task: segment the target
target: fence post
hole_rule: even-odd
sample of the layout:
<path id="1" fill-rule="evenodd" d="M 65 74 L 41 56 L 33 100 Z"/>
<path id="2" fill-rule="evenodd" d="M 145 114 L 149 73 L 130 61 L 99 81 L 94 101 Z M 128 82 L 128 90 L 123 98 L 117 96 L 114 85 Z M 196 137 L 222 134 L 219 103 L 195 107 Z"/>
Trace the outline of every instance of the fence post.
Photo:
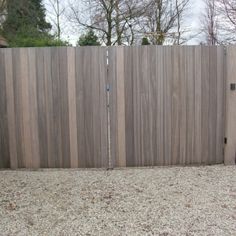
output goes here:
<path id="1" fill-rule="evenodd" d="M 231 46 L 227 46 L 226 51 L 226 66 L 227 64 L 226 71 L 226 125 L 225 152 L 224 163 L 227 165 L 234 165 L 236 160 L 236 76 L 235 78 L 236 70 L 236 47 Z"/>

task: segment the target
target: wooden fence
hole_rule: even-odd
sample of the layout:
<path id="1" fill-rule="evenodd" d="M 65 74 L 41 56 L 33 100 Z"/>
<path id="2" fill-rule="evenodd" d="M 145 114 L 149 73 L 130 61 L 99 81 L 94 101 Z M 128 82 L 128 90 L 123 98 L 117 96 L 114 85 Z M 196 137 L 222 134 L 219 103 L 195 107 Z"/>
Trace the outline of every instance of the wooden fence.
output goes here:
<path id="1" fill-rule="evenodd" d="M 149 46 L 147 47 L 134 47 L 110 48 L 111 60 L 111 81 L 113 89 L 117 92 L 112 93 L 113 101 L 113 108 L 111 113 L 112 129 L 111 137 L 112 141 L 112 154 L 114 166 L 142 166 L 188 164 L 208 164 L 223 163 L 224 123 L 224 47 L 163 47 Z"/>
<path id="2" fill-rule="evenodd" d="M 0 109 L 1 119 L 0 124 L 1 130 L 0 141 L 0 167 L 6 167 L 18 168 L 25 167 L 41 168 L 50 167 L 103 167 L 108 165 L 107 150 L 107 138 L 106 93 L 105 87 L 107 72 L 106 52 L 104 48 L 98 47 L 93 47 L 89 48 L 49 48 L 7 49 L 0 49 L 0 55 L 1 75 L 0 79 L 1 87 L 1 100 Z"/>
<path id="3" fill-rule="evenodd" d="M 233 75 L 236 69 L 236 49 L 232 47 L 227 48 L 230 52 L 226 55 L 223 47 L 189 46 L 177 47 L 148 46 L 142 47 L 109 47 L 49 48 L 0 49 L 0 167 L 23 168 L 47 168 L 108 167 L 207 164 L 224 163 L 224 146 L 225 130 L 229 130 L 227 135 L 235 137 L 228 126 L 234 122 L 225 112 L 230 99 L 227 90 L 230 83 L 234 80 Z M 236 150 L 236 142 L 231 140 L 229 153 L 227 159 L 231 164 Z M 231 113 L 236 114 L 234 109 Z"/>

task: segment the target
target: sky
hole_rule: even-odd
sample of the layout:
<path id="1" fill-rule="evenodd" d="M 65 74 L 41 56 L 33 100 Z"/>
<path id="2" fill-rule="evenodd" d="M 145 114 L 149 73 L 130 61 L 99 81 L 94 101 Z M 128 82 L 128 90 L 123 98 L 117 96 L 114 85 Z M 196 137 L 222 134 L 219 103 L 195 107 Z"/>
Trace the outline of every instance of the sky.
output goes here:
<path id="1" fill-rule="evenodd" d="M 200 19 L 202 14 L 204 10 L 204 5 L 203 0 L 191 0 L 190 7 L 189 5 L 190 15 L 188 20 L 191 27 L 192 31 L 197 32 L 199 31 L 200 25 Z M 199 44 L 201 40 L 200 38 L 198 39 L 193 39 L 188 42 L 188 44 Z"/>
<path id="2" fill-rule="evenodd" d="M 190 4 L 189 5 L 189 11 L 186 17 L 186 24 L 187 28 L 191 29 L 191 34 L 195 34 L 199 31 L 201 15 L 204 9 L 204 5 L 203 0 L 191 0 Z M 62 20 L 62 24 L 63 32 L 62 37 L 63 39 L 68 41 L 74 46 L 75 46 L 78 39 L 81 34 L 81 32 L 76 31 L 74 27 L 71 24 L 65 16 Z M 199 38 L 194 38 L 188 41 L 187 44 L 189 45 L 193 45 L 198 44 L 201 42 L 201 38 L 197 37 Z M 49 1 L 51 0 L 44 0 L 46 7 L 48 12 L 50 12 L 50 8 Z M 50 16 L 47 12 L 47 19 L 51 22 Z M 78 1 L 80 0 L 76 0 L 74 1 Z"/>

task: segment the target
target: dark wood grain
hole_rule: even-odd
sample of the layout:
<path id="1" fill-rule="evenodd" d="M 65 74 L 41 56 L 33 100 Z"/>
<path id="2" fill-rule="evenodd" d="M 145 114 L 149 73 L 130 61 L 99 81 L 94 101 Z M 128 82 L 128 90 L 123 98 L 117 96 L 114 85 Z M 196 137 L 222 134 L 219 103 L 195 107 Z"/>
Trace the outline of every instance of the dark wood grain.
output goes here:
<path id="1" fill-rule="evenodd" d="M 6 84 L 6 80 L 7 80 L 5 72 L 6 68 L 5 63 L 5 57 L 4 55 L 5 51 L 1 49 L 0 54 L 0 90 L 1 88 L 0 97 L 0 168 L 5 168 L 10 167 L 10 158 L 9 141 L 8 128 L 7 109 L 7 103 Z"/>
<path id="2" fill-rule="evenodd" d="M 5 52 L 5 65 L 2 61 L 1 65 L 5 67 L 5 71 L 6 89 L 7 110 L 8 126 L 9 137 L 10 165 L 9 167 L 15 169 L 18 167 L 17 152 L 17 143 L 15 116 L 15 102 L 14 98 L 15 98 L 14 90 L 13 71 L 12 50 L 8 49 L 7 49 L 3 52 Z M 2 166 L 5 167 L 7 166 Z"/>

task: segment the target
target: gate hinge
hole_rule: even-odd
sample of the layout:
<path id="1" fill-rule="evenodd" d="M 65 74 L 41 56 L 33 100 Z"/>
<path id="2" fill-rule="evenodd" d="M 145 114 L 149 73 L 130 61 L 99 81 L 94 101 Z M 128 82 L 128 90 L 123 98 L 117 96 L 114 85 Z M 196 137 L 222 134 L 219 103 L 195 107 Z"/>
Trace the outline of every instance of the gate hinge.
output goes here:
<path id="1" fill-rule="evenodd" d="M 227 137 L 225 137 L 224 140 L 224 144 L 227 144 Z"/>

